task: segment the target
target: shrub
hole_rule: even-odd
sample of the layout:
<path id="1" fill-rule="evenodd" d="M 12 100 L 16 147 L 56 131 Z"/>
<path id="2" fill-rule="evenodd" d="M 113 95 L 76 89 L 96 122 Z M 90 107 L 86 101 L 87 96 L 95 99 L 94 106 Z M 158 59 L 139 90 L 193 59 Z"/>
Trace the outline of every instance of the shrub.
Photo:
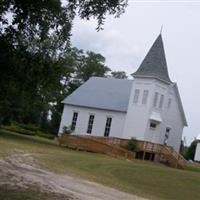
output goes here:
<path id="1" fill-rule="evenodd" d="M 54 139 L 55 137 L 56 136 L 51 133 L 47 132 L 43 132 L 39 129 L 35 129 L 37 128 L 33 125 L 32 127 L 35 127 L 31 130 L 35 130 L 33 131 L 29 130 L 29 129 L 25 129 L 26 125 L 21 125 L 11 124 L 13 125 L 9 126 L 2 125 L 1 128 L 9 131 L 14 132 L 25 135 L 36 136 L 37 136 L 49 139 Z M 30 127 L 32 126 L 29 125 L 27 125 L 27 128 Z M 23 126 L 24 128 L 21 127 Z"/>
<path id="2" fill-rule="evenodd" d="M 16 124 L 23 129 L 25 129 L 31 131 L 36 131 L 40 130 L 40 128 L 32 124 Z"/>
<path id="3" fill-rule="evenodd" d="M 127 147 L 127 149 L 131 151 L 135 151 L 137 147 L 137 142 L 135 138 L 131 138 L 128 142 Z"/>
<path id="4" fill-rule="evenodd" d="M 13 126 L 2 126 L 3 129 L 14 132 L 26 135 L 35 135 L 35 133 L 31 131 L 23 129 L 15 125 L 11 125 Z"/>
<path id="5" fill-rule="evenodd" d="M 41 131 L 37 131 L 35 132 L 37 136 L 49 139 L 54 139 L 55 137 L 56 136 L 50 133 L 46 133 Z"/>
<path id="6" fill-rule="evenodd" d="M 72 132 L 72 131 L 70 126 L 64 126 L 63 129 L 63 133 L 66 134 L 71 134 Z"/>

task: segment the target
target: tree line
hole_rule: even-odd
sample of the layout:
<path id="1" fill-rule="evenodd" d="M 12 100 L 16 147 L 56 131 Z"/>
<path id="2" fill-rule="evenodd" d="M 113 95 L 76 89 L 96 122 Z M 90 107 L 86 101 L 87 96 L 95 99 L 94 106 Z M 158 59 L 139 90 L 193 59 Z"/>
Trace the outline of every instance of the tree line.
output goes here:
<path id="1" fill-rule="evenodd" d="M 189 146 L 186 146 L 183 141 L 181 143 L 180 152 L 186 160 L 191 160 L 193 161 L 194 159 L 197 145 L 200 141 L 199 140 L 195 138 L 191 143 Z"/>

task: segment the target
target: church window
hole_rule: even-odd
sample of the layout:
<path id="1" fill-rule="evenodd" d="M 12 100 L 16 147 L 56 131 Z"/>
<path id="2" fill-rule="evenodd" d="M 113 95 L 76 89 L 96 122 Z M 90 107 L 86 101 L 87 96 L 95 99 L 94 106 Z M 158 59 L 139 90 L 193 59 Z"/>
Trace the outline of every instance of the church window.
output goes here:
<path id="1" fill-rule="evenodd" d="M 153 105 L 155 107 L 157 107 L 158 97 L 158 92 L 155 92 L 154 100 Z"/>
<path id="2" fill-rule="evenodd" d="M 146 104 L 147 102 L 148 96 L 148 92 L 149 94 L 148 90 L 145 90 L 143 91 L 142 104 Z"/>
<path id="3" fill-rule="evenodd" d="M 168 140 L 171 128 L 166 128 L 166 130 L 164 140 L 164 145 L 167 145 Z"/>
<path id="4" fill-rule="evenodd" d="M 112 118 L 111 117 L 107 117 L 105 128 L 104 136 L 107 137 L 109 136 L 111 126 L 112 120 Z"/>
<path id="5" fill-rule="evenodd" d="M 71 130 L 74 131 L 76 127 L 76 124 L 78 116 L 78 112 L 74 112 L 73 115 L 71 126 Z"/>
<path id="6" fill-rule="evenodd" d="M 139 89 L 136 89 L 134 94 L 133 103 L 137 104 L 138 102 L 140 91 Z"/>
<path id="7" fill-rule="evenodd" d="M 93 124 L 94 120 L 94 115 L 90 115 L 89 118 L 88 124 L 87 133 L 90 134 L 92 133 Z"/>
<path id="8" fill-rule="evenodd" d="M 153 122 L 150 122 L 150 127 L 151 129 L 155 129 L 157 126 L 157 124 Z"/>
<path id="9" fill-rule="evenodd" d="M 168 102 L 167 108 L 170 108 L 171 106 L 172 99 L 170 98 L 169 97 Z"/>
<path id="10" fill-rule="evenodd" d="M 169 133 L 171 129 L 172 128 L 166 128 L 166 133 Z"/>
<path id="11" fill-rule="evenodd" d="M 164 95 L 161 95 L 160 97 L 159 108 L 162 109 L 164 100 Z"/>

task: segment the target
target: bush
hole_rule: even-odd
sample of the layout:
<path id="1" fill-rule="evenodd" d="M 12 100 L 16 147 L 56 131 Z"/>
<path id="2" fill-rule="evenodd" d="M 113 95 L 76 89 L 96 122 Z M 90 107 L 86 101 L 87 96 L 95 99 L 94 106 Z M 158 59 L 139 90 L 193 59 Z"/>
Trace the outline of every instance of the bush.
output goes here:
<path id="1" fill-rule="evenodd" d="M 12 126 L 1 126 L 3 129 L 14 132 L 26 135 L 30 135 L 34 136 L 35 134 L 35 132 L 27 130 L 24 129 L 15 125 L 10 125 Z"/>
<path id="2" fill-rule="evenodd" d="M 72 132 L 72 131 L 70 126 L 64 126 L 63 129 L 63 133 L 66 134 L 71 134 Z"/>
<path id="3" fill-rule="evenodd" d="M 10 132 L 15 132 L 20 134 L 33 136 L 37 136 L 49 139 L 54 139 L 55 135 L 51 134 L 53 133 L 46 132 L 42 132 L 39 128 L 37 129 L 36 130 L 36 126 L 32 125 L 27 125 L 21 124 L 23 125 L 19 124 L 21 125 L 12 124 L 11 126 L 6 126 L 2 125 L 1 128 L 5 130 L 12 131 Z M 23 127 L 25 128 L 22 128 Z"/>
<path id="4" fill-rule="evenodd" d="M 47 133 L 40 131 L 36 131 L 36 134 L 37 136 L 49 139 L 54 139 L 55 137 L 55 135 L 48 133 Z"/>
<path id="5" fill-rule="evenodd" d="M 36 131 L 40 130 L 40 128 L 32 124 L 16 124 L 23 129 L 25 129 L 31 131 Z"/>
<path id="6" fill-rule="evenodd" d="M 127 149 L 131 151 L 135 151 L 137 147 L 137 142 L 135 138 L 131 138 L 128 142 L 127 147 Z"/>

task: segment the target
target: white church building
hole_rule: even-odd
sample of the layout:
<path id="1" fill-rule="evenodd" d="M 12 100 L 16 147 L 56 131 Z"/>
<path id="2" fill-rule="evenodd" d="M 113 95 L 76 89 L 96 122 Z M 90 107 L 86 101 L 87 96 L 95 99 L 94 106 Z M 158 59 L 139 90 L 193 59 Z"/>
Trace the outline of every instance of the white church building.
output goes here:
<path id="1" fill-rule="evenodd" d="M 59 134 L 61 134 L 64 126 L 70 127 L 74 134 L 88 135 L 125 138 L 128 139 L 133 137 L 136 139 L 161 144 L 166 144 L 173 147 L 177 151 L 179 151 L 183 129 L 187 124 L 187 123 L 177 85 L 176 83 L 171 81 L 169 77 L 162 38 L 163 36 L 159 35 L 136 72 L 132 74 L 133 80 L 109 78 L 92 77 L 64 100 L 64 108 L 60 125 Z"/>
<path id="2" fill-rule="evenodd" d="M 200 162 L 200 142 L 198 142 L 196 148 L 195 152 L 194 161 Z"/>
<path id="3" fill-rule="evenodd" d="M 200 162 L 200 134 L 199 134 L 196 139 L 198 140 L 198 142 L 196 148 L 194 157 L 194 161 Z"/>

